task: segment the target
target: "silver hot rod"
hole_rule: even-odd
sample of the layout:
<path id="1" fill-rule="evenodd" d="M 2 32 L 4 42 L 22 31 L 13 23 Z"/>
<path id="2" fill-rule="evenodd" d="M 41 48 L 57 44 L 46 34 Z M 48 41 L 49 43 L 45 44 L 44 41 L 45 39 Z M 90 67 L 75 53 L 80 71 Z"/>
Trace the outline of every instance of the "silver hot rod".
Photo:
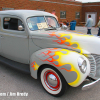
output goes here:
<path id="1" fill-rule="evenodd" d="M 90 35 L 86 35 L 75 33 L 74 32 L 61 30 L 55 16 L 49 13 L 41 11 L 29 10 L 11 10 L 7 11 L 0 11 L 0 62 L 6 63 L 8 65 L 17 69 L 30 73 L 32 77 L 36 79 L 40 79 L 42 85 L 47 92 L 54 96 L 61 96 L 68 87 L 69 85 L 73 87 L 78 87 L 81 83 L 87 79 L 94 81 L 83 86 L 82 89 L 83 90 L 90 88 L 100 81 L 100 77 L 100 45 L 99 47 L 100 42 L 100 38 Z"/>

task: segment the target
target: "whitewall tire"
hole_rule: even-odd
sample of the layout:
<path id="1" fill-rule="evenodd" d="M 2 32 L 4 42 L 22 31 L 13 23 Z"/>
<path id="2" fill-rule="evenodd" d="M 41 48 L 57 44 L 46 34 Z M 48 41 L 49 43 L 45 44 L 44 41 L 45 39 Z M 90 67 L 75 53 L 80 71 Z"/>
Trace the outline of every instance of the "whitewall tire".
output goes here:
<path id="1" fill-rule="evenodd" d="M 67 85 L 68 87 L 68 85 L 65 80 L 64 78 L 58 70 L 49 66 L 41 69 L 40 78 L 43 88 L 50 94 L 54 96 L 60 96 L 64 94 L 66 87 Z"/>

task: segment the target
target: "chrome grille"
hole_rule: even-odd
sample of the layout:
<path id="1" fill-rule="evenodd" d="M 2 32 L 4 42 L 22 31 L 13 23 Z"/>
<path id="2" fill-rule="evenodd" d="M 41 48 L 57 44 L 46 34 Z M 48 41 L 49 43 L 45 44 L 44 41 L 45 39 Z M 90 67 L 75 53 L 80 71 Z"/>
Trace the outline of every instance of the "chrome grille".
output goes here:
<path id="1" fill-rule="evenodd" d="M 95 59 L 93 55 L 85 55 L 88 59 L 90 63 L 91 69 L 90 67 L 90 72 L 89 76 L 91 77 L 95 77 L 96 73 L 96 64 Z"/>
<path id="2" fill-rule="evenodd" d="M 88 59 L 90 63 L 91 69 L 90 67 L 90 72 L 89 76 L 96 79 L 100 78 L 100 55 L 94 54 L 90 54 L 92 55 L 85 55 Z"/>
<path id="3" fill-rule="evenodd" d="M 96 73 L 95 77 L 100 78 L 100 55 L 92 54 L 93 58 L 94 57 L 96 64 Z"/>

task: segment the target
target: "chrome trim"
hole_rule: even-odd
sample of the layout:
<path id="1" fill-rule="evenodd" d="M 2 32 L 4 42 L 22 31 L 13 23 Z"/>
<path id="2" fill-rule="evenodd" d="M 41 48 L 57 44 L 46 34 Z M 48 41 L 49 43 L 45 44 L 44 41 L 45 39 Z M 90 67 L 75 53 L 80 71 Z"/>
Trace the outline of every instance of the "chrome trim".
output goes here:
<path id="1" fill-rule="evenodd" d="M 100 55 L 96 54 L 90 54 L 92 55 L 84 54 L 88 59 L 90 63 L 90 67 L 91 65 L 90 70 L 91 70 L 89 76 L 90 77 L 94 78 L 95 79 L 99 79 L 100 77 Z"/>
<path id="2" fill-rule="evenodd" d="M 47 37 L 41 37 L 37 36 L 39 37 L 35 36 L 29 36 L 29 38 L 36 39 L 42 39 L 49 40 L 47 39 L 52 40 L 50 39 L 55 40 L 59 40 L 57 38 Z"/>
<path id="3" fill-rule="evenodd" d="M 52 74 L 50 74 L 47 79 L 50 85 L 52 86 L 56 86 L 57 84 L 57 78 Z"/>
<path id="4" fill-rule="evenodd" d="M 96 73 L 95 77 L 100 78 L 100 55 L 94 54 L 91 55 L 94 57 L 96 65 Z"/>
<path id="5" fill-rule="evenodd" d="M 95 58 L 91 55 L 85 55 L 88 59 L 90 63 L 90 72 L 89 77 L 90 77 L 94 78 L 96 74 L 96 65 Z"/>
<path id="6" fill-rule="evenodd" d="M 48 70 L 45 74 L 44 77 L 44 81 L 48 88 L 54 91 L 59 89 L 60 85 L 58 84 L 60 84 L 60 80 L 57 74 L 57 76 L 56 77 L 56 73 Z M 58 80 L 57 78 L 58 77 Z"/>
<path id="7" fill-rule="evenodd" d="M 42 37 L 30 36 L 29 37 L 29 38 L 34 39 L 43 39 Z M 45 39 L 47 38 L 43 38 Z"/>
<path id="8" fill-rule="evenodd" d="M 0 35 L 3 35 L 3 37 L 6 36 L 16 37 L 23 38 L 28 38 L 28 36 L 22 35 L 11 34 L 7 33 L 2 33 L 4 34 L 0 33 Z"/>
<path id="9" fill-rule="evenodd" d="M 87 64 L 85 60 L 81 57 L 79 57 L 78 60 L 78 65 L 82 73 L 85 73 L 87 69 Z"/>
<path id="10" fill-rule="evenodd" d="M 99 80 L 100 82 L 100 77 L 99 79 L 90 83 L 83 86 L 82 89 L 83 90 L 87 90 L 98 84 Z"/>

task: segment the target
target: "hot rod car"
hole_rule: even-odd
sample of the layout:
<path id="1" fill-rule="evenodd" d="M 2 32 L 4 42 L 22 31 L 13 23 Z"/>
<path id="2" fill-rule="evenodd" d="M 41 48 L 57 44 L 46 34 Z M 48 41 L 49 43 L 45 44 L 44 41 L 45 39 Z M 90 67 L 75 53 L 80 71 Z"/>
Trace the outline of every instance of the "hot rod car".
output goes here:
<path id="1" fill-rule="evenodd" d="M 0 11 L 0 62 L 2 62 L 14 68 L 30 73 L 32 77 L 36 79 L 40 79 L 42 85 L 47 92 L 54 96 L 59 96 L 63 95 L 68 86 L 77 87 L 87 79 L 93 81 L 88 84 L 84 85 L 81 90 L 86 90 L 90 88 L 100 81 L 100 48 L 99 46 L 100 42 L 100 38 L 92 35 L 85 35 L 65 30 L 61 30 L 55 16 L 47 12 L 42 11 L 30 10 L 9 10 L 7 11 Z"/>

